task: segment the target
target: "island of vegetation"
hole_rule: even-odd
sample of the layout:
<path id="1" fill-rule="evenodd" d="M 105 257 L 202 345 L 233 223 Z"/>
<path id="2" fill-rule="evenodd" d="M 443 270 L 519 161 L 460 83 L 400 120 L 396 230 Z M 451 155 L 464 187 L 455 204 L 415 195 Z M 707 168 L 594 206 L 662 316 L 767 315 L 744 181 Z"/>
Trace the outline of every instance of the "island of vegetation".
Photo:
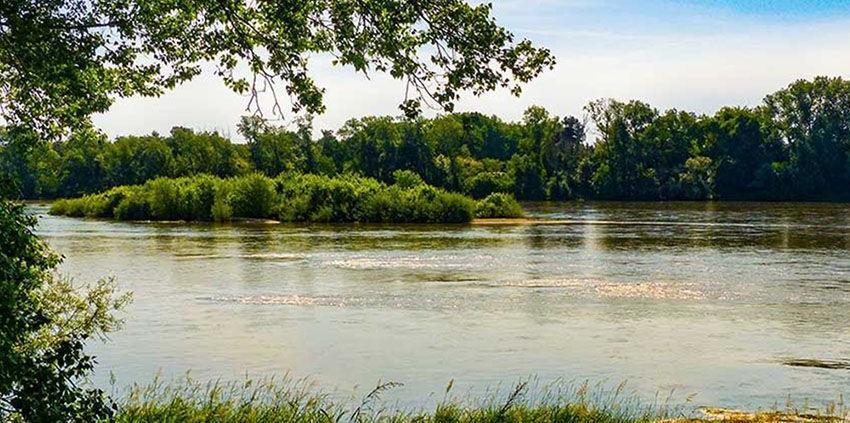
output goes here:
<path id="1" fill-rule="evenodd" d="M 257 173 L 225 179 L 207 175 L 178 178 L 157 178 L 140 185 L 116 187 L 102 193 L 88 195 L 80 198 L 59 200 L 52 205 L 50 212 L 54 214 L 81 217 L 99 217 L 123 220 L 192 221 L 206 221 L 225 222 L 234 219 L 270 219 L 288 222 L 361 222 L 394 223 L 466 223 L 474 217 L 521 217 L 522 210 L 518 202 L 510 195 L 495 192 L 478 201 L 428 185 L 416 174 L 410 171 L 395 171 L 395 184 L 388 185 L 374 179 L 353 175 L 330 177 L 321 175 L 284 173 L 273 179 Z"/>

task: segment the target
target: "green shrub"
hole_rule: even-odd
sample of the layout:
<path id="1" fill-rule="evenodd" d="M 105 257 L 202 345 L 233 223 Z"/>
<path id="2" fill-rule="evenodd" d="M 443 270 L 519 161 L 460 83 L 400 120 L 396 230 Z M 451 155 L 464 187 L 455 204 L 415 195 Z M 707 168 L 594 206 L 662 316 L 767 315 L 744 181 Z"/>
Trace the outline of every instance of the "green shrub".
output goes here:
<path id="1" fill-rule="evenodd" d="M 218 179 L 215 188 L 213 203 L 211 211 L 211 215 L 212 221 L 221 223 L 224 222 L 229 222 L 233 216 L 233 211 L 230 204 L 231 190 L 231 184 L 226 180 L 222 180 Z"/>
<path id="2" fill-rule="evenodd" d="M 213 221 L 221 223 L 230 221 L 233 215 L 232 208 L 227 202 L 227 201 L 221 198 L 217 198 L 213 204 L 211 211 L 211 217 Z"/>
<path id="3" fill-rule="evenodd" d="M 150 206 L 147 197 L 144 192 L 138 191 L 136 192 L 132 192 L 123 199 L 114 209 L 113 214 L 116 219 L 123 220 L 146 220 L 151 219 L 151 215 Z"/>
<path id="4" fill-rule="evenodd" d="M 427 185 L 421 185 L 411 189 L 405 189 L 398 186 L 391 186 L 373 195 L 365 201 L 365 217 L 361 220 L 375 222 L 441 223 L 460 223 L 470 221 L 474 215 L 474 202 L 467 197 L 452 193 Z"/>
<path id="5" fill-rule="evenodd" d="M 57 215 L 73 217 L 81 217 L 74 213 L 73 207 L 76 203 L 76 201 L 67 199 L 61 199 L 63 200 L 58 200 L 52 203 L 50 208 L 49 213 L 53 215 Z"/>
<path id="6" fill-rule="evenodd" d="M 524 213 L 521 206 L 511 194 L 499 193 L 494 193 L 481 200 L 477 201 L 475 215 L 479 218 L 513 218 L 522 217 Z"/>
<path id="7" fill-rule="evenodd" d="M 182 195 L 179 185 L 180 180 L 164 178 L 158 178 L 144 184 L 142 189 L 148 193 L 147 198 L 149 205 L 151 218 L 155 220 L 178 220 L 182 211 L 181 202 Z"/>
<path id="8" fill-rule="evenodd" d="M 85 349 L 91 339 L 105 339 L 107 334 L 121 327 L 121 320 L 112 313 L 118 311 L 130 300 L 127 296 L 114 296 L 115 286 L 110 277 L 82 287 L 70 279 L 56 275 L 61 259 L 35 233 L 36 217 L 27 212 L 23 206 L 0 198 L 0 307 L 0 416 L 2 422 L 89 422 L 110 421 L 113 411 L 111 402 L 102 391 L 87 383 L 97 361 Z"/>
<path id="9" fill-rule="evenodd" d="M 409 170 L 397 170 L 393 172 L 393 177 L 396 185 L 402 188 L 413 188 L 425 184 L 420 175 L 413 171 Z"/>
<path id="10" fill-rule="evenodd" d="M 123 220 L 174 220 L 227 222 L 234 217 L 251 218 L 265 218 L 276 216 L 283 221 L 338 222 L 453 223 L 470 221 L 475 214 L 476 204 L 472 199 L 425 184 L 414 172 L 396 172 L 397 184 L 388 186 L 374 179 L 348 174 L 332 177 L 309 174 L 283 174 L 274 179 L 255 174 L 223 180 L 209 175 L 174 179 L 162 178 L 150 181 L 141 186 L 119 187 L 106 192 L 75 199 L 56 201 L 51 213 L 72 216 L 89 216 L 112 217 Z"/>
<path id="11" fill-rule="evenodd" d="M 77 199 L 67 199 L 54 202 L 50 209 L 50 213 L 56 215 L 64 215 L 74 217 L 113 217 L 113 210 L 128 194 L 130 190 L 126 187 L 118 187 L 99 194 L 88 195 Z"/>
<path id="12" fill-rule="evenodd" d="M 285 174 L 278 177 L 277 184 L 281 199 L 278 209 L 279 218 L 284 221 L 363 222 L 373 221 L 363 209 L 365 201 L 377 192 L 386 189 L 385 185 L 375 180 L 352 175 L 345 175 L 333 178 L 316 175 L 299 175 Z"/>
<path id="13" fill-rule="evenodd" d="M 247 218 L 268 218 L 272 216 L 272 212 L 276 203 L 277 195 L 275 188 L 275 184 L 273 180 L 261 174 L 251 174 L 246 176 L 229 180 L 232 191 L 230 197 L 230 204 L 232 208 L 233 216 Z"/>
<path id="14" fill-rule="evenodd" d="M 188 181 L 183 188 L 183 194 L 181 208 L 181 219 L 189 221 L 213 221 L 213 208 L 215 203 L 217 187 L 221 183 L 219 179 L 208 175 L 200 175 Z"/>
<path id="15" fill-rule="evenodd" d="M 508 174 L 504 172 L 480 172 L 469 179 L 466 183 L 466 192 L 476 199 L 482 199 L 493 193 L 509 193 L 514 191 L 514 185 L 513 178 Z"/>

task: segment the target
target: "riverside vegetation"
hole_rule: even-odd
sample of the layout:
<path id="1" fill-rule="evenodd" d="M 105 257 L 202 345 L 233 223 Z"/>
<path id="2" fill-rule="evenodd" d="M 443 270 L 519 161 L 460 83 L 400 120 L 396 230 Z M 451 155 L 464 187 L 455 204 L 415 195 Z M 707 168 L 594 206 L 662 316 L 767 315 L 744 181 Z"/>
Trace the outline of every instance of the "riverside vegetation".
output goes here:
<path id="1" fill-rule="evenodd" d="M 304 383 L 277 382 L 273 380 L 247 381 L 240 383 L 200 383 L 188 379 L 167 385 L 157 381 L 147 386 L 136 386 L 121 406 L 116 418 L 116 422 L 210 422 L 285 422 L 306 421 L 319 423 L 392 421 L 399 422 L 595 422 L 603 423 L 654 421 L 666 416 L 669 411 L 659 406 L 642 406 L 633 398 L 620 398 L 620 391 L 598 395 L 590 393 L 587 384 L 575 389 L 560 388 L 536 398 L 528 393 L 528 382 L 520 383 L 504 395 L 495 395 L 475 405 L 450 398 L 452 382 L 446 389 L 443 399 L 433 411 L 407 411 L 385 408 L 380 396 L 402 385 L 397 383 L 381 383 L 359 401 L 350 406 L 317 392 Z"/>
<path id="2" fill-rule="evenodd" d="M 399 169 L 417 173 L 428 185 L 480 199 L 494 193 L 505 193 L 527 201 L 586 199 L 629 200 L 850 200 L 850 90 L 850 80 L 820 77 L 810 81 L 800 80 L 769 96 L 756 108 L 728 107 L 708 116 L 673 109 L 662 112 L 640 101 L 598 100 L 585 107 L 590 123 L 572 116 L 560 118 L 539 107 L 529 108 L 518 123 L 476 113 L 455 113 L 428 119 L 369 117 L 351 120 L 336 132 L 326 131 L 316 137 L 305 119 L 293 130 L 270 126 L 256 118 L 244 118 L 239 129 L 247 143 L 233 143 L 219 134 L 174 127 L 169 135 L 121 136 L 111 142 L 94 129 L 80 129 L 63 142 L 40 143 L 24 153 L 14 140 L 25 136 L 11 128 L 0 135 L 0 172 L 19 182 L 22 199 L 72 197 L 101 192 L 112 187 L 141 184 L 162 177 L 176 178 L 207 174 L 223 178 L 259 173 L 275 178 L 282 173 L 300 173 L 335 178 L 352 173 L 390 185 Z"/>
<path id="3" fill-rule="evenodd" d="M 51 208 L 50 213 L 69 216 L 114 218 L 121 220 L 170 220 L 226 222 L 236 218 L 272 219 L 289 222 L 380 222 L 403 223 L 459 223 L 468 222 L 477 215 L 481 217 L 518 217 L 522 215 L 521 207 L 512 196 L 495 193 L 479 201 L 427 185 L 415 173 L 408 171 L 395 171 L 395 184 L 388 185 L 373 179 L 352 175 L 333 177 L 305 174 L 282 174 L 274 179 L 259 174 L 223 179 L 206 175 L 173 179 L 158 178 L 141 185 L 116 187 L 105 192 L 74 199 L 58 200 Z"/>
<path id="4" fill-rule="evenodd" d="M 824 410 L 814 411 L 807 407 L 799 408 L 789 403 L 783 408 L 752 413 L 702 407 L 697 414 L 669 405 L 669 400 L 659 399 L 650 404 L 643 404 L 638 398 L 624 394 L 625 383 L 610 391 L 585 384 L 573 386 L 562 383 L 536 390 L 529 387 L 529 382 L 521 382 L 503 394 L 493 394 L 479 401 L 465 401 L 452 396 L 453 382 L 449 382 L 442 399 L 432 410 L 406 410 L 386 407 L 381 398 L 387 391 L 400 387 L 398 383 L 380 383 L 357 403 L 348 406 L 314 390 L 307 383 L 277 382 L 272 379 L 228 383 L 218 382 L 200 383 L 188 378 L 168 384 L 157 380 L 146 386 L 135 386 L 121 404 L 115 422 L 238 422 L 242 423 L 263 422 L 367 423 L 373 422 L 420 423 L 591 423 L 695 422 L 704 421 L 749 422 L 845 422 L 849 414 L 842 403 L 830 403 Z"/>

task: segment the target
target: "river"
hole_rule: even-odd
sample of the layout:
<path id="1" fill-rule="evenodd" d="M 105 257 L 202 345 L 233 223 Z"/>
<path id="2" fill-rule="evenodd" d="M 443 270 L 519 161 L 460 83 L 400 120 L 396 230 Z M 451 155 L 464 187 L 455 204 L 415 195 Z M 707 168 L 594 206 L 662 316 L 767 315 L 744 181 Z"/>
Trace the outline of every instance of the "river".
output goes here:
<path id="1" fill-rule="evenodd" d="M 91 346 L 99 359 L 96 382 L 103 384 L 112 372 L 119 386 L 149 381 L 157 374 L 166 379 L 189 372 L 200 380 L 289 375 L 314 381 L 321 389 L 358 395 L 382 380 L 405 383 L 388 394 L 389 399 L 407 405 L 427 405 L 453 379 L 456 391 L 473 395 L 533 376 L 543 383 L 559 380 L 615 386 L 625 380 L 627 389 L 650 401 L 659 394 L 697 405 L 755 408 L 808 399 L 815 404 L 850 394 L 850 370 L 789 366 L 788 359 L 850 361 L 850 204 L 676 203 L 567 203 L 528 205 L 531 217 L 553 221 L 543 225 L 225 225 L 126 223 L 47 216 L 45 207 L 30 207 L 41 218 L 37 232 L 66 258 L 60 270 L 82 282 L 113 275 L 122 290 L 134 291 L 134 301 L 125 312 L 126 326 L 108 344 Z"/>

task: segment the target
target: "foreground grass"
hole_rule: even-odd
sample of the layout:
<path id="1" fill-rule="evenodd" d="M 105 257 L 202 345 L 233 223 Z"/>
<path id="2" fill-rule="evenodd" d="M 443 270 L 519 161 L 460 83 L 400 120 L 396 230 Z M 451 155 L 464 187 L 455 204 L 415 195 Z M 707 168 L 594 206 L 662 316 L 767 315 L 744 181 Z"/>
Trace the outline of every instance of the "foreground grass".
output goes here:
<path id="1" fill-rule="evenodd" d="M 777 423 L 784 422 L 847 422 L 847 411 L 842 404 L 829 406 L 822 414 L 798 410 L 789 404 L 786 410 L 752 413 L 710 408 L 701 409 L 696 414 L 672 407 L 665 401 L 644 405 L 633 396 L 624 395 L 624 385 L 608 391 L 583 385 L 576 387 L 556 386 L 533 392 L 527 383 L 520 383 L 510 390 L 476 402 L 462 401 L 451 397 L 451 382 L 447 388 L 442 399 L 433 409 L 412 411 L 384 407 L 381 396 L 400 385 L 392 383 L 381 384 L 353 405 L 343 405 L 326 395 L 318 393 L 305 383 L 277 383 L 271 380 L 258 382 L 226 383 L 218 382 L 203 384 L 188 380 L 170 384 L 156 382 L 146 387 L 137 386 L 118 408 L 116 422 L 286 422 L 353 423 L 389 422 L 406 423 L 502 423 L 589 422 L 600 423 L 687 422 L 713 421 Z"/>
<path id="2" fill-rule="evenodd" d="M 451 383 L 446 390 L 444 399 L 432 410 L 409 411 L 387 408 L 382 405 L 381 396 L 399 385 L 392 383 L 380 384 L 355 406 L 345 406 L 331 400 L 329 396 L 316 392 L 304 383 L 277 383 L 273 381 L 199 384 L 190 380 L 174 384 L 164 384 L 157 382 L 149 386 L 133 388 L 129 396 L 118 408 L 116 422 L 290 422 L 345 423 L 388 422 L 409 423 L 452 422 L 510 423 L 515 422 L 584 422 L 617 423 L 656 421 L 668 417 L 664 407 L 654 406 L 642 406 L 633 398 L 621 398 L 621 389 L 607 395 L 591 395 L 586 385 L 578 388 L 553 390 L 539 396 L 528 395 L 528 383 L 521 383 L 510 391 L 473 404 L 450 398 Z"/>
<path id="3" fill-rule="evenodd" d="M 494 194 L 478 201 L 462 195 L 445 191 L 426 184 L 413 172 L 401 171 L 396 173 L 396 183 L 388 185 L 373 179 L 352 175 L 333 177 L 304 174 L 283 174 L 274 179 L 258 174 L 226 179 L 204 175 L 182 178 L 159 178 L 141 185 L 116 187 L 105 192 L 74 199 L 59 200 L 52 205 L 50 212 L 57 215 L 109 218 L 121 220 L 190 221 L 210 221 L 225 222 L 234 219 L 271 219 L 290 222 L 462 223 L 470 222 L 476 215 L 490 217 L 517 217 L 522 215 L 522 209 L 512 196 L 504 194 Z"/>

